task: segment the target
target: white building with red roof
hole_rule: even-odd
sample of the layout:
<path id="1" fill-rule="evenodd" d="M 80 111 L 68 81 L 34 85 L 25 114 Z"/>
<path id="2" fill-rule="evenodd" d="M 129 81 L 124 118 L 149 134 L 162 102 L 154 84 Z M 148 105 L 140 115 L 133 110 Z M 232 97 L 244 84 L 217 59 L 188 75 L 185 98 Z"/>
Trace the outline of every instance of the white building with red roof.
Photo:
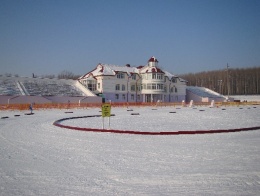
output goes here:
<path id="1" fill-rule="evenodd" d="M 158 67 L 158 60 L 153 56 L 148 60 L 148 64 L 144 66 L 132 67 L 128 64 L 125 66 L 120 66 L 105 64 L 98 64 L 95 69 L 82 76 L 77 80 L 96 95 L 102 95 L 105 99 L 107 101 L 111 100 L 113 102 L 155 102 L 159 101 L 166 102 L 180 102 L 185 99 L 186 95 L 186 81 Z"/>

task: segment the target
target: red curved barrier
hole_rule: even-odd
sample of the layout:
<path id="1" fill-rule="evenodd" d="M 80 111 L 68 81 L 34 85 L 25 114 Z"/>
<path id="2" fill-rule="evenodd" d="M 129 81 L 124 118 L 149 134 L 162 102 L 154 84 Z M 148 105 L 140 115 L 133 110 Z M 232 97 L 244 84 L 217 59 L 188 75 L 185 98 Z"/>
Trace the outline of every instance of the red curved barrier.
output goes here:
<path id="1" fill-rule="evenodd" d="M 244 128 L 228 129 L 208 130 L 204 130 L 184 131 L 176 131 L 168 132 L 170 131 L 163 132 L 165 131 L 159 132 L 139 131 L 124 130 L 106 129 L 91 128 L 77 127 L 64 125 L 60 124 L 63 121 L 73 119 L 82 118 L 97 117 L 101 117 L 101 115 L 93 115 L 89 116 L 84 116 L 78 117 L 64 118 L 56 121 L 52 124 L 58 127 L 64 128 L 81 131 L 96 132 L 115 133 L 126 134 L 130 134 L 149 135 L 174 135 L 193 134 L 204 134 L 223 133 L 235 132 L 246 131 L 256 130 L 260 129 L 260 126 L 250 127 Z"/>

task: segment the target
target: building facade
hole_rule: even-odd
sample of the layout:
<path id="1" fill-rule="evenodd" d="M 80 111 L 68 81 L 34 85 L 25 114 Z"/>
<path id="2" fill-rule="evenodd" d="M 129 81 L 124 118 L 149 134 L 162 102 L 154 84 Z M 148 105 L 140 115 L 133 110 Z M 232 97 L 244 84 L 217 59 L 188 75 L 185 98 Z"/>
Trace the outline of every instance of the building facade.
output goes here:
<path id="1" fill-rule="evenodd" d="M 186 92 L 186 81 L 168 72 L 163 70 L 158 67 L 158 61 L 155 57 L 151 57 L 148 61 L 148 64 L 144 66 L 132 67 L 128 64 L 125 66 L 120 66 L 104 64 L 98 64 L 95 69 L 82 76 L 78 79 L 80 83 L 94 93 L 103 97 L 106 101 L 119 102 L 156 102 L 160 101 L 165 102 L 181 102 L 185 100 Z"/>

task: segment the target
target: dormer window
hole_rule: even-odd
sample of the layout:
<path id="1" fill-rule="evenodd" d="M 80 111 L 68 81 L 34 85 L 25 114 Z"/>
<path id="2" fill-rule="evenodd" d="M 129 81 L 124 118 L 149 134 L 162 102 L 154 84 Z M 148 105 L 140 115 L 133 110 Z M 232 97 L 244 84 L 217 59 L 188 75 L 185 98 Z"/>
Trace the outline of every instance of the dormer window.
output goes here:
<path id="1" fill-rule="evenodd" d="M 172 82 L 175 83 L 177 82 L 177 79 L 176 78 L 172 78 Z"/>
<path id="2" fill-rule="evenodd" d="M 117 73 L 117 78 L 122 79 L 126 78 L 125 77 L 125 74 L 121 72 Z"/>

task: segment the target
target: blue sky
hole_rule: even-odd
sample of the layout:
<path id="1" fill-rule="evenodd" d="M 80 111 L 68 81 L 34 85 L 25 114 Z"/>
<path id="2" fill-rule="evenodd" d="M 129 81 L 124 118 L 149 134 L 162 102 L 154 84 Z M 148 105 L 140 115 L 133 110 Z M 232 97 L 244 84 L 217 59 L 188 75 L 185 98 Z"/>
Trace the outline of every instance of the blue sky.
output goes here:
<path id="1" fill-rule="evenodd" d="M 22 76 L 31 76 L 32 72 L 37 75 L 52 74 L 56 75 L 65 69 L 76 74 L 83 74 L 90 71 L 99 63 L 122 65 L 129 64 L 133 66 L 145 65 L 151 56 L 155 56 L 159 61 L 160 67 L 176 75 L 185 73 L 224 69 L 227 63 L 233 68 L 260 67 L 260 0 L 254 0 L 81 0 L 0 0 L 0 74 L 10 73 Z"/>

